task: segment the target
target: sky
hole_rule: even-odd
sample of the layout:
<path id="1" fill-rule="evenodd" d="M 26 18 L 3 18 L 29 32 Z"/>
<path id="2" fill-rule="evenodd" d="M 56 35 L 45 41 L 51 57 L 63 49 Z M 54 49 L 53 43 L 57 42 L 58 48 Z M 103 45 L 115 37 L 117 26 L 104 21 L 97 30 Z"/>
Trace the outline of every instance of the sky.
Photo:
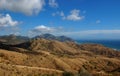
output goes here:
<path id="1" fill-rule="evenodd" d="M 63 35 L 76 39 L 120 39 L 120 0 L 0 0 L 0 35 L 6 35 L 11 34 L 22 35 L 31 37 L 42 34 L 47 33 L 53 34 L 56 35 Z"/>

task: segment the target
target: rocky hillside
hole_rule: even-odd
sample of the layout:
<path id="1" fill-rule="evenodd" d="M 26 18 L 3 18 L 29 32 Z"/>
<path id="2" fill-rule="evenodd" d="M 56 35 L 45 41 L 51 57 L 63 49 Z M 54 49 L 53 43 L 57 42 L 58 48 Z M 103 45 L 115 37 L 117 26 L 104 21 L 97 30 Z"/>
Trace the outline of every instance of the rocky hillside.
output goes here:
<path id="1" fill-rule="evenodd" d="M 54 40 L 48 40 L 40 38 L 41 39 L 35 39 L 21 44 L 15 45 L 10 45 L 0 44 L 5 47 L 0 47 L 0 72 L 1 76 L 7 76 L 10 74 L 13 76 L 15 75 L 20 76 L 45 76 L 43 75 L 52 76 L 94 76 L 119 76 L 120 74 L 120 52 L 114 50 L 103 46 L 98 44 L 84 44 L 80 45 L 73 42 L 62 42 Z"/>
<path id="2" fill-rule="evenodd" d="M 38 52 L 42 50 L 52 52 L 52 53 L 65 54 L 65 53 L 68 54 L 74 54 L 79 52 L 75 49 L 69 46 L 68 46 L 66 42 L 60 42 L 56 40 L 48 40 L 41 38 L 40 39 L 36 39 L 29 41 L 28 42 L 17 45 L 15 46 L 18 47 L 32 51 L 34 51 Z"/>

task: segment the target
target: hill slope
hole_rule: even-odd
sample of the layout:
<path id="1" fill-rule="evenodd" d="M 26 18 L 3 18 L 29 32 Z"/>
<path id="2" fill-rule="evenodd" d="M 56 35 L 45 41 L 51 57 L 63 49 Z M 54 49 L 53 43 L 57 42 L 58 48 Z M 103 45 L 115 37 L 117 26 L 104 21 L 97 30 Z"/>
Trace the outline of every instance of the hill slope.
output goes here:
<path id="1" fill-rule="evenodd" d="M 7 46 L 11 47 L 7 49 L 5 48 L 1 48 L 0 53 L 0 71 L 2 75 L 3 76 L 8 76 L 6 75 L 12 72 L 13 75 L 17 75 L 19 76 L 24 74 L 27 75 L 31 74 L 32 76 L 42 74 L 40 75 L 48 74 L 52 76 L 56 74 L 56 75 L 65 76 L 66 73 L 72 74 L 74 76 L 73 74 L 77 74 L 78 75 L 83 76 L 87 75 L 88 76 L 92 75 L 93 76 L 99 76 L 97 75 L 104 76 L 110 76 L 108 75 L 115 76 L 119 76 L 120 74 L 119 67 L 120 69 L 120 52 L 105 47 L 101 45 L 95 44 L 84 44 L 80 45 L 73 42 L 61 42 L 53 40 L 39 39 L 35 39 L 18 45 L 2 45 L 9 47 Z M 21 68 L 22 67 L 24 67 L 23 71 L 21 71 Z M 42 68 L 46 68 L 47 69 L 42 69 Z M 2 74 L 7 74 L 5 75 Z M 4 50 L 5 49 L 7 50 Z M 36 69 L 37 68 L 39 69 Z M 47 70 L 48 69 L 50 70 Z"/>

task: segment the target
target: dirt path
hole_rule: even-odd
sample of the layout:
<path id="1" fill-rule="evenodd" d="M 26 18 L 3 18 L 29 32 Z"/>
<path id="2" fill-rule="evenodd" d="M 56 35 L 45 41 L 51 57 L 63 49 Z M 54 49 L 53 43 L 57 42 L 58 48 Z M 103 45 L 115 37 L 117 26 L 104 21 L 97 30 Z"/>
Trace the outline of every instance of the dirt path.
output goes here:
<path id="1" fill-rule="evenodd" d="M 23 68 L 34 69 L 38 69 L 48 71 L 50 71 L 62 73 L 64 71 L 59 70 L 46 68 L 38 67 L 25 66 L 21 65 L 16 65 L 6 64 L 12 66 L 19 68 Z M 4 64 L 5 63 L 0 63 L 0 64 Z"/>

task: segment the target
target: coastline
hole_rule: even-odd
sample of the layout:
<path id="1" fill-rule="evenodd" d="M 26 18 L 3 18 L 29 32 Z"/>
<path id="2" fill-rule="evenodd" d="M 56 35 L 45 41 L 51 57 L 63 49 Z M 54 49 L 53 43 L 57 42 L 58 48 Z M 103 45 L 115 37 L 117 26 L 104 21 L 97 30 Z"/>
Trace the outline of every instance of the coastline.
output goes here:
<path id="1" fill-rule="evenodd" d="M 111 48 L 116 51 L 120 51 L 120 40 L 77 40 L 75 41 L 79 44 L 87 44 L 85 43 L 92 44 L 100 44 L 109 48 Z"/>

